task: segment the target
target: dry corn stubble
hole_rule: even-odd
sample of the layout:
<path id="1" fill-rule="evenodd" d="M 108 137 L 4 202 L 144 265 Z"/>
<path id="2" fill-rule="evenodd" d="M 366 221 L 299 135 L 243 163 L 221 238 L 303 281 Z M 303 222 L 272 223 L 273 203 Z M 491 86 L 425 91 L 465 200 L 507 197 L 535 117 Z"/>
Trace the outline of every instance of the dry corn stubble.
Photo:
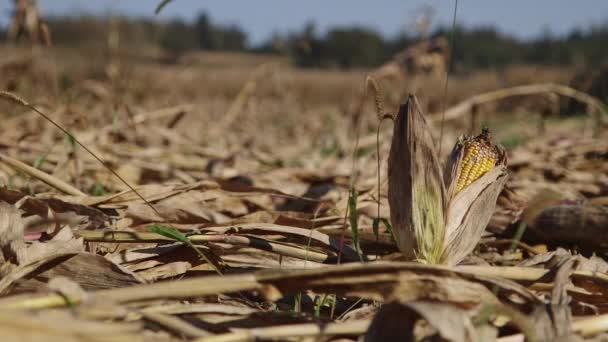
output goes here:
<path id="1" fill-rule="evenodd" d="M 401 106 L 396 118 L 388 163 L 389 171 L 389 200 L 391 219 L 399 248 L 406 258 L 419 260 L 426 263 L 457 264 L 473 251 L 493 213 L 497 197 L 507 180 L 506 155 L 502 148 L 492 143 L 489 131 L 485 130 L 477 137 L 467 138 L 456 144 L 443 174 L 440 165 L 427 122 L 414 96 L 410 96 L 405 104 Z"/>

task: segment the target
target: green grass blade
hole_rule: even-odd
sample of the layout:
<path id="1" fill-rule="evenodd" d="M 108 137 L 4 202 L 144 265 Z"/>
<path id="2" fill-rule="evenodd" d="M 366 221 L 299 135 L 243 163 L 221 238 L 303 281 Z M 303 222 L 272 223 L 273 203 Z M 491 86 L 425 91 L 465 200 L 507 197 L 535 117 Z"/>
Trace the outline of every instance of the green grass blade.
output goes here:
<path id="1" fill-rule="evenodd" d="M 394 234 L 392 228 L 392 226 L 387 218 L 386 218 L 377 217 L 373 219 L 373 223 L 372 228 L 377 241 L 379 239 L 380 229 L 380 225 L 383 224 L 386 228 L 385 232 L 390 234 L 393 241 L 395 241 Z"/>
<path id="2" fill-rule="evenodd" d="M 167 227 L 160 225 L 153 225 L 149 227 L 148 227 L 150 231 L 175 240 L 178 241 L 189 244 L 191 243 L 187 236 L 180 232 L 172 228 Z"/>
<path id="3" fill-rule="evenodd" d="M 180 232 L 172 228 L 160 225 L 152 225 L 147 228 L 153 232 L 186 244 L 194 250 L 201 258 L 203 260 L 209 264 L 219 275 L 223 275 L 219 268 L 198 248 L 191 242 L 187 236 Z"/>

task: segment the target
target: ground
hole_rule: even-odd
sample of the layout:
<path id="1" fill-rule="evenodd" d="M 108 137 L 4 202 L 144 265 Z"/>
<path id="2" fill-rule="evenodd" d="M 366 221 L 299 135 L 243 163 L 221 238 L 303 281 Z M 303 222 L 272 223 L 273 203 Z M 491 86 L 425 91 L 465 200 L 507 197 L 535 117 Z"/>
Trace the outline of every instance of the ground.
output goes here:
<path id="1" fill-rule="evenodd" d="M 368 340 L 386 340 L 391 323 L 380 319 L 395 309 L 401 318 L 394 325 L 409 328 L 419 336 L 439 334 L 448 341 L 469 335 L 472 325 L 453 330 L 444 325 L 450 315 L 476 324 L 478 334 L 530 336 L 531 321 L 549 319 L 535 310 L 544 302 L 562 305 L 559 314 L 580 316 L 582 323 L 605 311 L 605 273 L 590 274 L 585 271 L 607 271 L 605 261 L 590 254 L 603 255 L 604 242 L 595 238 L 608 192 L 608 144 L 591 134 L 596 123 L 590 115 L 573 116 L 563 112 L 551 96 L 523 97 L 480 106 L 481 123 L 491 128 L 495 141 L 507 147 L 510 177 L 483 241 L 465 264 L 451 269 L 404 261 L 387 229 L 389 221 L 386 167 L 393 125 L 384 121 L 376 143 L 377 118 L 370 98 L 359 120 L 352 114 L 371 70 L 310 70 L 294 68 L 286 57 L 194 52 L 172 57 L 150 48 L 135 52 L 61 48 L 0 48 L 0 87 L 30 103 L 70 133 L 71 138 L 30 108 L 8 101 L 0 103 L 0 221 L 3 262 L 0 274 L 0 327 L 14 336 L 80 338 L 97 341 L 109 336 L 119 339 L 170 340 L 204 338 L 223 333 L 226 341 L 246 340 L 248 335 L 262 338 L 315 337 L 325 328 L 325 339 L 354 339 L 367 333 Z M 530 66 L 512 66 L 505 69 L 451 74 L 447 96 L 443 92 L 444 77 L 417 76 L 397 82 L 380 82 L 386 110 L 393 114 L 411 91 L 421 103 L 436 142 L 440 141 L 441 111 L 477 94 L 500 88 L 540 82 L 569 83 L 575 68 Z M 472 118 L 468 114 L 445 123 L 440 160 L 444 160 L 460 134 L 469 133 Z M 584 234 L 550 233 L 569 227 L 566 219 L 555 221 L 545 209 L 567 205 L 590 232 Z M 576 332 L 589 332 L 569 316 L 562 319 Z M 530 226 L 522 241 L 513 240 L 518 228 Z M 65 326 L 66 317 L 90 325 Z M 8 314 L 3 308 L 36 309 Z M 105 165 L 90 155 L 78 142 L 90 149 Z M 380 190 L 378 186 L 378 150 L 380 154 Z M 556 336 L 551 327 L 540 336 Z M 562 295 L 571 299 L 570 308 L 560 299 Z M 509 273 L 500 266 L 520 266 Z M 29 332 L 14 328 L 19 321 Z M 558 276 L 541 278 L 556 270 Z"/>

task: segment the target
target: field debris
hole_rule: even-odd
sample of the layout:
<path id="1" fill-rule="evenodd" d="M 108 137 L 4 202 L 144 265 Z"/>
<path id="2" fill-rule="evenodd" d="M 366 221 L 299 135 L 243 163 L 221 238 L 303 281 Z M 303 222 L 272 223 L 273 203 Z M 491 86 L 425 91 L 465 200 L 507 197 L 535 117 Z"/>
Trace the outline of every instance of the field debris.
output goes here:
<path id="1" fill-rule="evenodd" d="M 62 50 L 45 49 L 45 54 L 13 48 L 9 59 L 0 59 L 1 70 L 17 69 L 16 59 L 31 67 L 0 75 L 0 85 L 14 84 L 0 102 L 0 334 L 9 340 L 122 341 L 385 341 L 390 340 L 503 341 L 588 340 L 608 338 L 608 269 L 605 233 L 608 203 L 608 143 L 592 134 L 571 134 L 574 129 L 587 133 L 591 117 L 548 120 L 544 135 L 528 129 L 516 112 L 497 113 L 475 94 L 496 90 L 496 84 L 472 87 L 468 80 L 454 79 L 460 90 L 449 102 L 445 134 L 440 142 L 438 121 L 425 98 L 425 76 L 421 74 L 418 96 L 394 96 L 407 90 L 393 87 L 382 94 L 371 80 L 379 115 L 375 117 L 364 99 L 355 98 L 366 72 L 302 71 L 270 57 L 253 63 L 248 55 L 203 53 L 182 56 L 184 61 L 161 65 L 158 59 L 121 56 L 120 73 L 108 73 L 108 59 L 84 60 Z M 470 126 L 459 122 L 472 107 L 471 97 L 491 129 L 457 140 Z M 474 144 L 489 153 L 470 160 Z M 449 149 L 439 149 L 439 144 L 456 146 L 450 158 Z M 39 114 L 43 113 L 65 131 L 60 130 Z M 358 118 L 347 115 L 360 105 Z M 55 68 L 40 67 L 50 60 Z"/>

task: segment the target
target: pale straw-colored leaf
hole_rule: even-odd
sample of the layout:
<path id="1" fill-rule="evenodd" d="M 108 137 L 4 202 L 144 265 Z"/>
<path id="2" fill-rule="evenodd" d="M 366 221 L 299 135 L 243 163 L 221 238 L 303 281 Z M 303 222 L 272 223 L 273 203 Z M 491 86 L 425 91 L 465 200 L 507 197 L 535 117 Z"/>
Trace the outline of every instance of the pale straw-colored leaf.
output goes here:
<path id="1" fill-rule="evenodd" d="M 442 263 L 451 265 L 455 265 L 471 253 L 477 244 L 493 213 L 496 205 L 496 201 L 507 180 L 507 170 L 505 162 L 489 171 L 480 178 L 455 195 L 451 201 L 447 210 L 446 235 L 444 242 L 444 250 L 442 258 Z"/>
<path id="2" fill-rule="evenodd" d="M 24 224 L 21 211 L 14 206 L 6 202 L 0 201 L 0 263 L 7 262 L 11 262 L 15 264 L 19 263 L 24 257 L 26 248 L 23 236 L 24 232 Z"/>
<path id="3" fill-rule="evenodd" d="M 444 235 L 444 223 L 445 193 L 440 166 L 428 125 L 414 96 L 410 96 L 405 104 L 401 106 L 394 124 L 394 130 L 388 162 L 388 178 L 389 184 L 388 195 L 390 207 L 391 219 L 398 246 L 406 258 L 412 259 L 416 258 L 431 263 L 439 262 Z"/>

